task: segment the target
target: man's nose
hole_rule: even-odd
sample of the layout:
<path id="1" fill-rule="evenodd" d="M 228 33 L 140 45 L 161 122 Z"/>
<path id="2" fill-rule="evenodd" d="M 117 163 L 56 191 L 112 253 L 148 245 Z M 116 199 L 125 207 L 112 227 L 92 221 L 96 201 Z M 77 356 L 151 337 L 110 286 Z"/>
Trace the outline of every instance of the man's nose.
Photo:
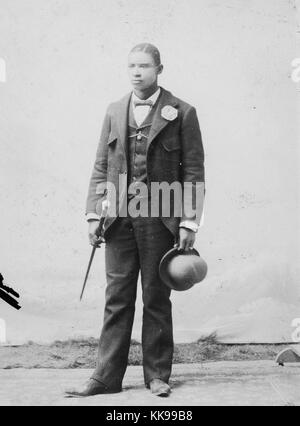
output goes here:
<path id="1" fill-rule="evenodd" d="M 136 76 L 140 76 L 140 71 L 139 67 L 134 67 L 133 71 L 133 75 Z"/>

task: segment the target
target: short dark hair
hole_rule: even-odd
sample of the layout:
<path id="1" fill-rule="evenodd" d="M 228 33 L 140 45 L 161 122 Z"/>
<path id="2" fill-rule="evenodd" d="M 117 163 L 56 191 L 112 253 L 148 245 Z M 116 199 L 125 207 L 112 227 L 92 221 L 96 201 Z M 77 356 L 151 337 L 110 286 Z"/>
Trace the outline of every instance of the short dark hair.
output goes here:
<path id="1" fill-rule="evenodd" d="M 152 44 L 148 43 L 141 43 L 132 48 L 132 49 L 130 52 L 130 53 L 135 52 L 144 52 L 150 54 L 152 57 L 156 66 L 162 65 L 161 64 L 161 60 L 160 53 L 157 47 Z"/>

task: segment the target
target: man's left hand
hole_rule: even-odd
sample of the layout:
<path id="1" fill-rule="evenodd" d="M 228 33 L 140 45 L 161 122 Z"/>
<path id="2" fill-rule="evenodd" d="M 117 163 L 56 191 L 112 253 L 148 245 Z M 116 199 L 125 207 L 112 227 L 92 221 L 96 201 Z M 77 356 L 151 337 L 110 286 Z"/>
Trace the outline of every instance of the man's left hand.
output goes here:
<path id="1" fill-rule="evenodd" d="M 180 227 L 179 230 L 179 237 L 178 250 L 181 250 L 188 251 L 192 249 L 195 241 L 195 232 L 193 232 L 193 231 L 183 227 Z"/>

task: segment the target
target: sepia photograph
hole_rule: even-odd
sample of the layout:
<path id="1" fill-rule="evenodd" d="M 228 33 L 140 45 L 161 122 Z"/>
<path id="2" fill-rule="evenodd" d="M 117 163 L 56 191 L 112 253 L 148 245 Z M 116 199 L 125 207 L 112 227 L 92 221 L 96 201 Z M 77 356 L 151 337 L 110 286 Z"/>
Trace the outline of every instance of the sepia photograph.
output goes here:
<path id="1" fill-rule="evenodd" d="M 0 0 L 0 238 L 0 406 L 97 406 L 100 421 L 148 424 L 159 421 L 197 423 L 199 406 L 300 406 L 300 147 L 300 0 L 293 0 Z"/>

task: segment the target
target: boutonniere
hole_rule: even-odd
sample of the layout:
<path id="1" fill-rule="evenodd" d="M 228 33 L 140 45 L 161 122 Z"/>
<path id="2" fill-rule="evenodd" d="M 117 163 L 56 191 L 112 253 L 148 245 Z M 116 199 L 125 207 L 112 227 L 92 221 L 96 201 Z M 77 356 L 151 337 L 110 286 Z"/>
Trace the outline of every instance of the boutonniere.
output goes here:
<path id="1" fill-rule="evenodd" d="M 172 121 L 176 119 L 178 115 L 178 110 L 175 108 L 169 105 L 167 105 L 161 110 L 161 114 L 163 118 L 169 121 Z"/>

